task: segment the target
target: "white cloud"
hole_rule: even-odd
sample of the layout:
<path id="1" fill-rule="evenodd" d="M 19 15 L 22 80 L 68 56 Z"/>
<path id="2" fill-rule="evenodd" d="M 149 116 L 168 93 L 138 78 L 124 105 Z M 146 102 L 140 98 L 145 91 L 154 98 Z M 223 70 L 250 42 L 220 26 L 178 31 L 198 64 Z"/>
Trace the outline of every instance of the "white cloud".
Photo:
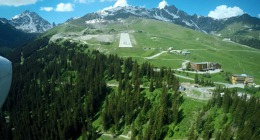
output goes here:
<path id="1" fill-rule="evenodd" d="M 100 2 L 109 2 L 116 1 L 118 0 L 100 0 Z"/>
<path id="2" fill-rule="evenodd" d="M 60 12 L 69 12 L 74 11 L 73 5 L 70 3 L 60 3 L 60 5 L 59 3 L 55 9 L 55 11 Z"/>
<path id="3" fill-rule="evenodd" d="M 115 4 L 114 3 L 114 7 L 123 7 L 128 6 L 127 1 L 125 0 L 117 0 Z"/>
<path id="4" fill-rule="evenodd" d="M 122 7 L 129 6 L 126 0 L 117 0 L 115 4 L 112 6 L 107 7 L 102 10 L 107 10 L 112 9 L 118 7 Z M 107 1 L 111 1 L 109 0 L 100 0 L 101 2 L 104 1 L 103 2 Z M 114 0 L 110 0 L 112 1 Z"/>
<path id="5" fill-rule="evenodd" d="M 54 10 L 54 8 L 52 7 L 41 7 L 40 9 L 41 11 L 45 11 L 49 12 Z"/>
<path id="6" fill-rule="evenodd" d="M 26 5 L 34 4 L 39 0 L 0 0 L 0 5 L 11 6 L 17 6 L 15 7 Z"/>
<path id="7" fill-rule="evenodd" d="M 74 0 L 75 3 L 84 3 L 82 4 L 88 3 L 95 2 L 95 0 Z"/>
<path id="8" fill-rule="evenodd" d="M 258 14 L 258 18 L 260 18 L 260 14 Z"/>
<path id="9" fill-rule="evenodd" d="M 164 9 L 167 5 L 168 7 L 168 3 L 164 0 L 160 2 L 158 6 L 159 9 Z"/>
<path id="10" fill-rule="evenodd" d="M 87 3 L 87 0 L 75 0 L 75 3 Z"/>
<path id="11" fill-rule="evenodd" d="M 210 11 L 208 15 L 208 16 L 213 18 L 216 19 L 221 19 L 228 18 L 241 15 L 244 14 L 244 11 L 238 7 L 234 6 L 235 7 L 227 7 L 227 5 L 220 5 L 219 7 L 218 5 L 214 11 Z"/>

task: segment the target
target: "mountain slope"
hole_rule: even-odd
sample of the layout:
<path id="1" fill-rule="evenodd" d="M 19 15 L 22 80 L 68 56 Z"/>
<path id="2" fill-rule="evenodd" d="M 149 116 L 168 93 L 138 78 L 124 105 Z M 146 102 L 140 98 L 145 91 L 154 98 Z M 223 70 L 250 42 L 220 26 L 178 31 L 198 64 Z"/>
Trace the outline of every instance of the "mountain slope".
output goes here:
<path id="1" fill-rule="evenodd" d="M 218 31 L 219 35 L 220 35 L 224 38 L 229 38 L 233 41 L 238 43 L 247 45 L 255 48 L 260 49 L 260 35 L 259 37 L 260 31 L 260 21 L 258 18 L 254 18 L 246 14 L 239 17 L 236 17 L 230 18 L 223 28 Z"/>
<path id="2" fill-rule="evenodd" d="M 24 44 L 29 42 L 35 38 L 39 33 L 42 33 L 52 28 L 54 26 L 34 12 L 31 12 L 27 10 L 22 13 L 13 17 L 10 21 L 4 18 L 0 18 L 0 55 L 6 56 L 12 52 L 14 48 L 20 47 Z"/>
<path id="3" fill-rule="evenodd" d="M 227 18 L 229 19 L 216 20 L 209 17 L 205 17 L 196 15 L 189 15 L 183 11 L 177 9 L 174 5 L 168 6 L 162 9 L 154 8 L 150 10 L 140 7 L 129 6 L 125 7 L 119 7 L 103 10 L 96 12 L 87 14 L 79 19 L 75 20 L 75 22 L 71 21 L 73 23 L 77 22 L 78 25 L 92 24 L 99 23 L 103 23 L 107 20 L 113 20 L 124 19 L 133 16 L 141 18 L 155 19 L 158 20 L 177 24 L 186 27 L 193 29 L 209 34 L 213 34 L 225 38 L 229 37 L 234 41 L 242 44 L 251 46 L 252 47 L 259 48 L 259 45 L 257 45 L 260 41 L 259 36 L 252 36 L 252 39 L 246 42 L 244 38 L 239 37 L 235 37 L 236 34 L 228 32 L 225 34 L 221 34 L 225 31 L 228 31 L 231 25 L 239 23 L 243 27 L 247 26 L 250 32 L 244 32 L 243 28 L 238 28 L 237 33 L 243 32 L 242 36 L 246 36 L 252 32 L 256 32 L 256 35 L 260 30 L 260 19 L 252 17 L 246 14 L 237 17 Z M 254 39 L 255 44 L 249 43 Z"/>
<path id="4" fill-rule="evenodd" d="M 13 17 L 10 21 L 10 25 L 11 23 L 15 28 L 23 31 L 29 33 L 42 33 L 52 28 L 54 26 L 34 12 L 31 12 L 27 10 L 22 13 Z"/>
<path id="5" fill-rule="evenodd" d="M 233 42 L 224 40 L 219 37 L 189 29 L 175 24 L 160 21 L 152 19 L 141 18 L 134 16 L 128 16 L 130 18 L 113 20 L 93 20 L 91 24 L 90 21 L 87 25 L 84 21 L 85 18 L 81 18 L 59 26 L 45 33 L 48 35 L 52 35 L 51 41 L 58 41 L 65 40 L 81 44 L 85 44 L 91 49 L 96 49 L 107 54 L 116 54 L 123 57 L 133 57 L 141 61 L 148 61 L 157 66 L 165 66 L 175 68 L 179 68 L 183 61 L 188 60 L 202 62 L 206 61 L 219 62 L 222 66 L 223 70 L 232 72 L 233 73 L 246 73 L 255 77 L 255 81 L 260 82 L 259 66 L 253 61 L 260 59 L 259 50 L 257 50 L 233 43 Z M 164 53 L 154 59 L 146 60 L 146 58 L 162 52 L 163 51 L 167 51 L 171 46 L 175 50 L 186 50 L 191 52 L 191 55 L 185 56 L 168 53 Z M 133 49 L 125 48 L 127 49 L 119 48 L 120 36 L 121 33 L 129 33 L 131 41 L 133 45 Z M 241 59 L 242 55 L 244 59 Z"/>
<path id="6" fill-rule="evenodd" d="M 1 21 L 7 21 L 6 19 L 2 19 L 1 18 L 0 25 L 0 46 L 1 48 L 5 47 L 6 48 L 14 48 L 19 46 L 27 42 L 32 39 L 37 35 L 35 34 L 33 34 L 25 33 L 21 31 L 16 29 L 11 25 L 7 22 L 4 23 L 2 22 Z"/>

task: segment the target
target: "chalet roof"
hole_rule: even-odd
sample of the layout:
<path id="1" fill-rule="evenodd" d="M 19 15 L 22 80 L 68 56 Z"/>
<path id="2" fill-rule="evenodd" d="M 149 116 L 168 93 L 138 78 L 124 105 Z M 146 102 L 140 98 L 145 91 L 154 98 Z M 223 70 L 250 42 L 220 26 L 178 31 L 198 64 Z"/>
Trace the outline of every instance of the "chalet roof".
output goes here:
<path id="1" fill-rule="evenodd" d="M 198 64 L 208 64 L 210 62 L 193 62 L 191 63 Z"/>
<path id="2" fill-rule="evenodd" d="M 220 63 L 214 62 L 193 62 L 191 63 L 198 64 L 218 64 Z"/>

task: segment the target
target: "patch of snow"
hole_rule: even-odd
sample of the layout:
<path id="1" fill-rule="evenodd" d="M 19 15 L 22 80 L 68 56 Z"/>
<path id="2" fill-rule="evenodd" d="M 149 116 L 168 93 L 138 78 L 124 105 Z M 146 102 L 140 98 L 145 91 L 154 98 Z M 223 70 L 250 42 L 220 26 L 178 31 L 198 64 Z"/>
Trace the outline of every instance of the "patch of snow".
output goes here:
<path id="1" fill-rule="evenodd" d="M 75 20 L 81 18 L 79 17 L 74 17 L 71 19 Z"/>
<path id="2" fill-rule="evenodd" d="M 0 23 L 1 22 L 4 24 L 6 24 L 6 21 L 0 19 Z"/>
<path id="3" fill-rule="evenodd" d="M 176 14 L 178 15 L 179 13 L 179 9 L 178 9 Z"/>
<path id="4" fill-rule="evenodd" d="M 246 25 L 242 26 L 245 28 L 250 28 L 250 26 Z"/>
<path id="5" fill-rule="evenodd" d="M 91 24 L 100 23 L 104 23 L 106 21 L 102 19 L 94 19 L 92 20 L 88 20 L 84 22 L 87 24 Z"/>
<path id="6" fill-rule="evenodd" d="M 205 30 L 201 30 L 203 33 L 208 34 Z"/>
<path id="7" fill-rule="evenodd" d="M 143 16 L 143 15 L 136 12 L 138 9 L 137 9 L 133 7 L 128 6 L 128 7 L 125 8 L 126 12 L 128 12 L 138 16 Z M 144 14 L 145 14 L 145 13 L 144 12 Z"/>
<path id="8" fill-rule="evenodd" d="M 198 26 L 193 20 L 190 20 L 195 27 L 206 34 L 207 34 L 207 32 L 203 30 L 199 27 Z"/>
<path id="9" fill-rule="evenodd" d="M 195 24 L 192 20 L 190 20 L 195 27 L 200 30 L 202 30 L 197 26 L 196 22 Z"/>
<path id="10" fill-rule="evenodd" d="M 163 10 L 166 12 L 170 15 L 175 19 L 180 18 L 179 16 L 172 13 L 165 9 Z"/>
<path id="11" fill-rule="evenodd" d="M 15 16 L 12 18 L 12 20 L 17 19 L 21 16 L 20 14 Z"/>
<path id="12" fill-rule="evenodd" d="M 104 16 L 108 15 L 108 14 L 105 10 L 101 10 L 97 12 L 99 15 Z"/>
<path id="13" fill-rule="evenodd" d="M 217 31 L 211 31 L 210 34 L 220 37 L 221 37 L 221 34 L 217 34 Z"/>
<path id="14" fill-rule="evenodd" d="M 160 15 L 157 14 L 157 11 L 153 17 L 157 19 L 163 21 L 170 22 L 172 21 L 162 16 L 162 14 Z"/>
<path id="15" fill-rule="evenodd" d="M 223 41 L 231 41 L 231 39 L 229 38 L 224 38 Z"/>
<path id="16" fill-rule="evenodd" d="M 182 20 L 182 22 L 183 22 L 188 26 L 192 27 L 194 25 L 190 23 L 185 20 Z"/>
<path id="17" fill-rule="evenodd" d="M 107 8 L 106 8 L 100 11 L 110 12 L 113 13 L 118 11 L 122 9 L 123 8 L 125 7 L 109 7 Z"/>

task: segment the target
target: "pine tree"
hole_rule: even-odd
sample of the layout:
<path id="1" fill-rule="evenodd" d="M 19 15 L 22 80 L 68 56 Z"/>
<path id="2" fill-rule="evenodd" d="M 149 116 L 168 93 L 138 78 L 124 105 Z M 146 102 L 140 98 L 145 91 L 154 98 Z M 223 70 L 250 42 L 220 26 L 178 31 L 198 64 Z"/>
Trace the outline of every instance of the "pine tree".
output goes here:
<path id="1" fill-rule="evenodd" d="M 198 138 L 198 136 L 194 127 L 195 126 L 192 126 L 189 133 L 188 140 L 197 140 Z"/>
<path id="2" fill-rule="evenodd" d="M 232 103 L 232 101 L 229 90 L 226 90 L 223 96 L 222 108 L 223 108 L 224 113 L 228 113 L 230 106 Z"/>
<path id="3" fill-rule="evenodd" d="M 199 83 L 198 74 L 197 72 L 195 75 L 194 81 L 196 85 L 197 84 Z"/>
<path id="4" fill-rule="evenodd" d="M 151 79 L 150 82 L 149 91 L 152 92 L 154 91 L 153 79 Z"/>

